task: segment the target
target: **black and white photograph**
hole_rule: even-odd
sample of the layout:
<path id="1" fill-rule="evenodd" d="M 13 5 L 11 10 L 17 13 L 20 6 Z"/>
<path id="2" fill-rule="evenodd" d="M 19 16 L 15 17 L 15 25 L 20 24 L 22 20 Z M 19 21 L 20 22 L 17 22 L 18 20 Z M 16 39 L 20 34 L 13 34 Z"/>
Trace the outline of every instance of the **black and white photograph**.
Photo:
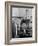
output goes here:
<path id="1" fill-rule="evenodd" d="M 5 5 L 5 16 L 6 14 L 5 19 L 5 31 L 6 29 L 5 34 L 5 43 L 8 44 L 15 44 L 28 43 L 33 43 L 37 42 L 37 4 L 33 3 L 29 3 L 19 2 L 6 2 Z"/>
<path id="2" fill-rule="evenodd" d="M 20 7 L 22 8 L 18 7 L 13 7 L 12 10 L 12 38 L 27 38 L 32 37 L 32 8 L 27 8 L 29 7 L 25 8 Z"/>

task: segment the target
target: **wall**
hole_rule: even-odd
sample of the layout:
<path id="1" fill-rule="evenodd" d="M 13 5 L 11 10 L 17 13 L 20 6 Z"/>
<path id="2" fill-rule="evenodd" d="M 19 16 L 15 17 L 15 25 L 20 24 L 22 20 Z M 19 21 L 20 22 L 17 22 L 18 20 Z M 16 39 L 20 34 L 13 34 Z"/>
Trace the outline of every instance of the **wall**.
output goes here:
<path id="1" fill-rule="evenodd" d="M 0 46 L 5 46 L 4 42 L 5 43 L 5 2 L 6 0 L 0 0 Z M 10 1 L 17 1 L 17 2 L 28 2 L 29 3 L 30 2 L 30 3 L 38 3 L 38 0 L 10 0 Z M 38 44 L 35 43 L 34 44 L 20 44 L 20 45 L 13 45 L 13 46 L 38 46 Z M 38 22 L 37 22 L 38 25 Z M 9 0 L 8 0 L 9 1 Z M 37 17 L 38 17 L 38 16 Z M 37 18 L 38 19 L 38 18 Z M 38 27 L 38 26 L 37 26 Z M 38 29 L 38 28 L 37 29 Z"/>

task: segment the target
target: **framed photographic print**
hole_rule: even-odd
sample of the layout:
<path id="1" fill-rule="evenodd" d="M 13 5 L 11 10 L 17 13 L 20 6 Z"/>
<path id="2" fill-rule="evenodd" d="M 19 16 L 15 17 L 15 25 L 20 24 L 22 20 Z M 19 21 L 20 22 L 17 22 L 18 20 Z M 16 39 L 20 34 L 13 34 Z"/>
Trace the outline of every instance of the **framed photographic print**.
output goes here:
<path id="1" fill-rule="evenodd" d="M 29 3 L 17 2 L 13 2 L 9 1 L 11 2 L 5 2 L 5 43 L 8 44 L 14 44 L 27 43 L 33 43 L 37 42 L 37 4 L 33 3 Z"/>

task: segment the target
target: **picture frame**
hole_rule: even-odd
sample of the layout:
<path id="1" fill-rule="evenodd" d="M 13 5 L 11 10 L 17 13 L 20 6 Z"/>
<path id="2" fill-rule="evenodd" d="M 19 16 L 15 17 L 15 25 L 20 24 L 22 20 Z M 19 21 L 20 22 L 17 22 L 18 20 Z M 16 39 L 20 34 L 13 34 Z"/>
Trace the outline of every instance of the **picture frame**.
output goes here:
<path id="1" fill-rule="evenodd" d="M 8 44 L 9 45 L 11 44 L 12 45 L 12 44 L 21 44 L 21 43 L 23 44 L 23 43 L 36 43 L 37 42 L 37 4 L 36 3 L 12 2 L 12 1 L 7 1 L 5 2 L 5 44 Z M 25 10 L 23 8 L 28 8 L 28 9 L 31 8 L 32 9 L 32 21 L 33 23 L 32 23 L 32 36 L 31 37 L 30 36 L 29 37 L 26 36 L 25 38 L 23 38 L 23 35 L 21 39 L 20 37 L 16 38 L 16 37 L 12 38 L 12 23 L 13 21 L 12 21 L 12 18 L 13 18 L 12 14 L 14 12 L 14 10 L 11 10 L 16 7 L 16 9 L 22 9 Z M 16 13 L 13 14 L 18 15 Z M 14 20 L 18 22 L 17 20 Z M 16 12 L 17 10 L 15 10 Z M 30 12 L 31 10 L 29 10 Z M 20 13 L 22 15 L 21 12 Z M 24 14 L 26 14 L 25 12 Z M 31 12 L 29 13 L 30 14 Z M 18 17 L 18 16 L 17 16 Z M 22 16 L 23 17 L 23 16 Z M 20 18 L 20 17 L 19 18 Z M 28 22 L 27 22 L 28 23 Z M 25 25 L 25 24 L 24 25 Z M 30 37 L 30 38 L 29 38 Z M 11 42 L 10 42 L 11 41 Z"/>

